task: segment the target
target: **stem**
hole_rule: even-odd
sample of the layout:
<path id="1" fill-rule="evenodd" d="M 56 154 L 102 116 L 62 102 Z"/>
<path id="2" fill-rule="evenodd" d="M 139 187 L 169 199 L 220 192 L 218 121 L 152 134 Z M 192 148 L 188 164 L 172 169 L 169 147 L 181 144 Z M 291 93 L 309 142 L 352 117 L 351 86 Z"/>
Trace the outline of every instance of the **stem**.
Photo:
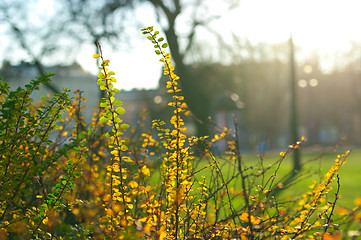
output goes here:
<path id="1" fill-rule="evenodd" d="M 337 178 L 337 190 L 335 194 L 335 199 L 333 203 L 332 204 L 332 208 L 330 214 L 327 219 L 326 227 L 325 228 L 324 233 L 326 233 L 329 227 L 334 210 L 334 209 L 336 205 L 336 203 L 339 197 L 338 196 L 340 188 L 340 181 L 339 176 L 340 175 L 336 174 Z"/>

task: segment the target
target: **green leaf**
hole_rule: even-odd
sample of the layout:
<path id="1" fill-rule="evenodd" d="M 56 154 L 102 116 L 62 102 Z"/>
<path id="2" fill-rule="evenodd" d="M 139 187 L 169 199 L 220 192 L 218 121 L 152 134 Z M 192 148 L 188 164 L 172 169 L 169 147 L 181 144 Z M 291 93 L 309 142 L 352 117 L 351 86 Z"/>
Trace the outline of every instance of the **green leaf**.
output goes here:
<path id="1" fill-rule="evenodd" d="M 152 40 L 152 37 L 151 36 L 147 36 L 147 39 Z"/>
<path id="2" fill-rule="evenodd" d="M 155 50 L 155 52 L 158 56 L 159 55 L 162 53 L 158 50 Z"/>
<path id="3" fill-rule="evenodd" d="M 48 199 L 54 199 L 55 197 L 55 195 L 51 193 L 47 195 L 48 197 Z M 59 186 L 61 187 L 60 183 Z"/>
<path id="4" fill-rule="evenodd" d="M 108 121 L 108 118 L 107 118 L 103 116 L 98 120 L 102 123 L 104 123 Z"/>
<path id="5" fill-rule="evenodd" d="M 104 135 L 107 137 L 109 137 L 114 136 L 114 132 L 108 132 Z"/>
<path id="6" fill-rule="evenodd" d="M 115 123 L 119 123 L 121 121 L 120 118 L 116 117 L 115 116 L 114 121 Z"/>
<path id="7" fill-rule="evenodd" d="M 124 114 L 126 112 L 124 108 L 123 107 L 119 107 L 114 111 L 118 114 Z"/>
<path id="8" fill-rule="evenodd" d="M 100 103 L 100 107 L 107 107 L 108 105 L 108 103 L 106 102 L 102 103 Z"/>
<path id="9" fill-rule="evenodd" d="M 120 128 L 123 130 L 127 129 L 128 127 L 129 129 L 129 125 L 127 124 L 121 124 Z"/>
<path id="10" fill-rule="evenodd" d="M 102 80 L 98 80 L 97 83 L 97 85 L 101 86 L 105 86 L 105 82 Z"/>
<path id="11" fill-rule="evenodd" d="M 104 74 L 101 72 L 99 72 L 97 76 L 99 77 L 97 78 L 104 79 Z"/>
<path id="12" fill-rule="evenodd" d="M 118 106 L 122 106 L 123 104 L 124 103 L 120 100 L 116 100 L 116 102 L 115 100 L 113 104 Z"/>
<path id="13" fill-rule="evenodd" d="M 168 46 L 167 42 L 166 44 L 165 42 L 162 46 L 162 48 L 167 48 Z"/>
<path id="14" fill-rule="evenodd" d="M 127 151 L 128 149 L 129 148 L 125 145 L 121 145 L 121 150 L 123 151 Z"/>
<path id="15" fill-rule="evenodd" d="M 161 42 L 165 39 L 162 37 L 161 37 L 157 39 L 159 40 L 157 41 Z"/>

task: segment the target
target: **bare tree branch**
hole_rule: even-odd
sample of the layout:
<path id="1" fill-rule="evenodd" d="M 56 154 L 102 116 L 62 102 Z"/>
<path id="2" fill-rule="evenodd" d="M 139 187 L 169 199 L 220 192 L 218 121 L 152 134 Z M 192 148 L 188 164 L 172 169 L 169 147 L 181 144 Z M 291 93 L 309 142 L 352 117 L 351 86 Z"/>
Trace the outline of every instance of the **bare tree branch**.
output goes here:
<path id="1" fill-rule="evenodd" d="M 46 55 L 47 52 L 53 48 L 46 45 L 45 44 L 41 50 L 39 55 L 37 55 L 32 51 L 32 47 L 27 43 L 26 38 L 24 34 L 25 31 L 23 30 L 17 25 L 15 23 L 11 18 L 8 11 L 7 12 L 7 8 L 2 8 L 2 13 L 4 14 L 6 21 L 10 27 L 11 30 L 15 37 L 19 42 L 21 46 L 32 59 L 37 69 L 39 74 L 44 74 L 45 72 L 40 60 L 42 56 Z M 55 85 L 50 82 L 46 82 L 44 85 L 50 90 L 55 93 L 60 93 L 60 92 L 55 86 Z"/>

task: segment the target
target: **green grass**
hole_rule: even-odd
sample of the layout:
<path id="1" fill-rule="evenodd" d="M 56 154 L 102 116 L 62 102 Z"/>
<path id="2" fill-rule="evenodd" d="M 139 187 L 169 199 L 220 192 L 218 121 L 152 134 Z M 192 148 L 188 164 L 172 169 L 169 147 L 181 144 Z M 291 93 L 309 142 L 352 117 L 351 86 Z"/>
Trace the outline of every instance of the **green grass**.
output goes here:
<path id="1" fill-rule="evenodd" d="M 309 186 L 312 184 L 313 180 L 319 182 L 333 165 L 338 154 L 344 154 L 345 151 L 339 150 L 341 151 L 327 152 L 314 151 L 301 153 L 301 161 L 305 164 L 299 174 L 305 178 L 297 182 L 297 184 L 291 186 L 284 194 L 285 195 L 289 194 L 290 196 L 294 196 L 310 190 Z M 354 206 L 353 202 L 356 197 L 361 197 L 361 149 L 352 150 L 345 163 L 341 168 L 339 173 L 340 183 L 340 195 L 343 197 L 338 200 L 337 205 L 351 208 Z M 292 154 L 287 157 L 281 165 L 278 176 L 282 176 L 286 174 L 291 170 L 292 170 L 293 164 Z M 271 163 L 279 159 L 279 155 L 275 153 L 265 157 L 265 163 Z M 330 201 L 333 201 L 335 196 L 334 193 L 337 187 L 336 179 L 331 185 L 333 189 L 328 196 Z"/>
<path id="2" fill-rule="evenodd" d="M 301 162 L 304 164 L 301 171 L 298 175 L 299 177 L 294 184 L 284 190 L 281 196 L 286 197 L 288 196 L 293 197 L 298 196 L 310 190 L 309 186 L 315 181 L 319 183 L 326 173 L 335 162 L 336 156 L 345 152 L 344 150 L 330 151 L 332 150 L 321 151 L 301 150 Z M 338 200 L 337 205 L 353 209 L 354 205 L 353 201 L 357 197 L 361 197 L 361 149 L 353 149 L 339 172 L 340 182 L 340 195 L 343 197 Z M 277 173 L 276 183 L 286 175 L 292 171 L 293 165 L 292 152 L 285 157 Z M 249 173 L 260 167 L 261 161 L 260 156 L 254 153 L 242 155 L 242 159 L 247 167 L 253 166 L 254 167 L 246 172 Z M 230 175 L 238 169 L 235 164 L 227 162 L 219 157 L 217 159 L 226 179 Z M 266 168 L 276 162 L 281 158 L 278 151 L 271 153 L 267 153 L 263 158 L 263 167 Z M 201 180 L 201 176 L 205 176 L 208 183 L 213 180 L 211 170 L 208 168 L 196 174 L 196 178 Z M 159 183 L 159 168 L 153 170 L 151 183 L 155 184 Z M 333 201 L 335 196 L 334 193 L 337 186 L 336 179 L 331 185 L 333 189 L 328 196 L 328 201 Z M 199 161 L 196 169 L 200 169 L 213 161 L 210 159 L 203 159 Z M 232 182 L 230 186 L 237 190 L 241 191 L 241 180 L 239 179 Z M 274 174 L 277 166 L 275 166 L 265 174 L 263 185 L 268 178 Z M 262 178 L 254 179 L 257 185 L 262 185 Z"/>
<path id="3" fill-rule="evenodd" d="M 303 193 L 310 190 L 309 186 L 313 183 L 313 180 L 320 182 L 321 180 L 334 163 L 338 154 L 344 154 L 344 150 L 336 151 L 316 151 L 304 150 L 301 153 L 301 162 L 304 164 L 301 171 L 298 175 L 299 179 L 295 181 L 296 183 L 285 189 L 281 195 L 285 197 L 290 196 L 292 197 L 299 196 Z M 342 167 L 339 173 L 340 181 L 340 195 L 343 197 L 338 200 L 337 205 L 351 208 L 354 207 L 353 201 L 357 197 L 361 197 L 361 149 L 352 150 L 345 163 Z M 275 179 L 275 183 L 282 179 L 286 175 L 292 171 L 293 167 L 293 160 L 292 152 L 286 156 L 277 172 L 277 178 Z M 247 154 L 241 157 L 247 167 L 253 166 L 254 167 L 246 172 L 250 173 L 261 166 L 261 158 L 257 154 Z M 263 167 L 266 168 L 276 162 L 281 158 L 278 152 L 263 155 Z M 225 175 L 236 170 L 235 165 L 226 162 L 217 158 Z M 267 172 L 263 181 L 263 184 L 276 172 L 277 164 Z M 328 196 L 328 201 L 333 201 L 335 196 L 334 193 L 337 187 L 336 179 L 331 185 L 333 189 Z M 231 186 L 241 191 L 241 183 L 239 179 L 231 184 Z M 211 171 L 205 170 L 198 174 L 201 175 L 206 176 L 207 179 L 211 179 Z M 209 163 L 205 160 L 198 165 L 198 169 Z M 256 184 L 262 185 L 262 179 L 260 178 L 254 180 Z"/>

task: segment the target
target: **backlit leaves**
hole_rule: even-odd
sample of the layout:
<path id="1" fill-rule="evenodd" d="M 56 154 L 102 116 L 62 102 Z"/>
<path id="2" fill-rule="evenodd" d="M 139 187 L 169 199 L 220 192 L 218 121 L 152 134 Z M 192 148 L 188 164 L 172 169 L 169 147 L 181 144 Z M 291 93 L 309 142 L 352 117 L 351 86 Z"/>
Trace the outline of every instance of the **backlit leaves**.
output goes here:
<path id="1" fill-rule="evenodd" d="M 115 111 L 117 114 L 124 114 L 126 112 L 124 108 L 122 107 L 117 107 Z"/>
<path id="2" fill-rule="evenodd" d="M 120 116 L 126 113 L 116 93 L 121 92 L 112 86 L 115 81 L 114 72 L 108 70 L 110 61 L 103 59 L 102 52 L 93 56 L 101 61 L 97 84 L 105 93 L 105 97 L 99 100 L 100 109 L 94 113 L 90 124 L 83 123 L 81 113 L 83 100 L 80 93 L 71 101 L 66 90 L 39 107 L 34 106 L 29 96 L 42 83 L 48 81 L 50 74 L 30 83 L 23 89 L 11 90 L 8 84 L 0 81 L 0 178 L 2 186 L 0 197 L 0 238 L 53 239 L 87 239 L 91 236 L 97 239 L 296 239 L 341 239 L 340 223 L 357 224 L 361 219 L 361 198 L 356 198 L 353 205 L 333 210 L 341 194 L 329 194 L 336 178 L 349 153 L 338 154 L 333 165 L 319 181 L 315 180 L 308 190 L 296 196 L 283 196 L 284 191 L 291 186 L 277 171 L 282 161 L 295 149 L 300 148 L 305 138 L 289 146 L 287 150 L 280 153 L 279 160 L 270 167 L 259 163 L 250 164 L 237 154 L 238 146 L 233 135 L 237 131 L 226 128 L 217 128 L 212 138 L 188 136 L 184 118 L 189 112 L 180 88 L 179 80 L 169 54 L 164 51 L 167 45 L 158 43 L 165 40 L 151 27 L 141 30 L 149 38 L 161 57 L 164 72 L 168 77 L 166 88 L 170 94 L 168 105 L 171 109 L 172 116 L 168 121 L 154 120 L 149 128 L 140 120 L 136 123 L 140 129 L 130 128 L 131 138 L 125 138 L 122 132 L 130 127 Z M 227 151 L 216 158 L 211 151 L 220 140 L 227 147 Z"/>

